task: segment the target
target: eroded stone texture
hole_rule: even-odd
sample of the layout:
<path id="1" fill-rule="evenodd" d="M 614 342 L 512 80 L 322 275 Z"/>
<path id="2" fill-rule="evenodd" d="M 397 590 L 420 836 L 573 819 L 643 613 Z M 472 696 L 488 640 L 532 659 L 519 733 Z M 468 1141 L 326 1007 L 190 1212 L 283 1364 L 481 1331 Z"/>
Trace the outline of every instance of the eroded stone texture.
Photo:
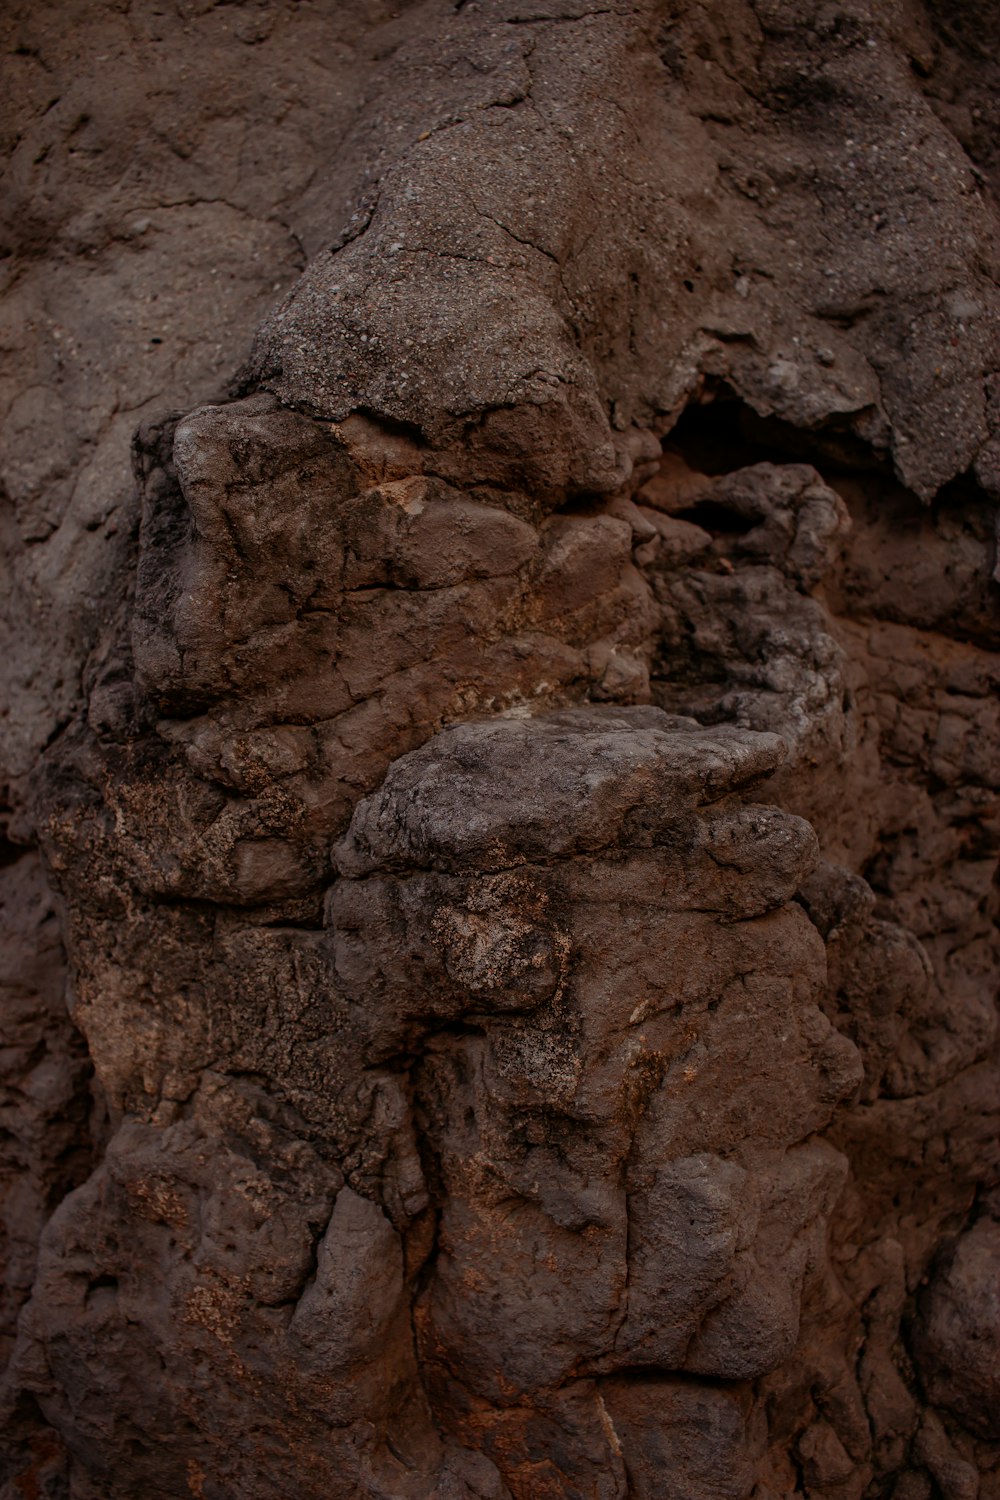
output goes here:
<path id="1" fill-rule="evenodd" d="M 995 1199 L 998 1112 L 996 455 L 994 158 L 967 101 L 989 99 L 991 14 L 971 7 L 791 0 L 635 6 L 420 0 L 401 11 L 236 5 L 120 19 L 128 56 L 190 22 L 206 56 L 228 59 L 225 27 L 284 79 L 299 26 L 323 74 L 273 118 L 325 160 L 313 181 L 296 146 L 252 172 L 253 131 L 216 151 L 223 191 L 199 213 L 239 216 L 251 272 L 233 307 L 280 283 L 299 253 L 267 201 L 304 226 L 311 266 L 267 318 L 234 385 L 223 392 L 194 359 L 168 388 L 184 414 L 152 415 L 153 382 L 136 382 L 135 499 L 119 549 L 119 515 L 92 500 L 118 461 L 110 394 L 28 465 L 49 396 L 15 418 L 8 476 L 21 570 L 45 625 L 18 645 L 5 769 L 11 849 L 38 840 L 60 898 L 73 1008 L 111 1117 L 107 1143 L 89 1120 L 84 1061 L 64 1012 L 54 917 L 33 851 L 4 867 L 19 946 L 15 1044 L 4 1075 L 32 1201 L 12 1214 L 11 1311 L 27 1296 L 5 1385 L 8 1492 L 104 1500 L 303 1496 L 874 1500 L 997 1499 Z M 251 113 L 266 65 L 207 113 L 215 140 Z M 38 91 L 17 181 L 48 172 Z M 133 202 L 110 172 L 87 243 Z M 65 620 L 53 624 L 51 598 L 70 577 Z M 53 388 L 78 405 L 81 370 Z M 22 258 L 44 229 L 24 218 Z"/>
<path id="2" fill-rule="evenodd" d="M 0 1097 L 6 1146 L 2 1180 L 3 1298 L 0 1307 L 0 1348 L 4 1364 L 12 1350 L 17 1315 L 34 1282 L 38 1236 L 60 1198 L 86 1176 L 92 1165 L 89 1143 L 92 1109 L 88 1086 L 90 1071 L 83 1042 L 71 1024 L 65 1004 L 65 960 L 56 910 L 37 853 L 26 853 L 0 868 L 0 926 L 5 962 L 3 982 L 4 1040 Z"/>
<path id="3" fill-rule="evenodd" d="M 932 1400 L 953 1412 L 972 1431 L 985 1438 L 997 1440 L 1000 1385 L 1000 1256 L 997 1220 L 984 1216 L 959 1238 L 946 1263 L 937 1270 L 923 1304 L 916 1345 L 922 1373 Z"/>
<path id="4" fill-rule="evenodd" d="M 493 1491 L 532 1495 L 539 1464 L 584 1490 L 625 1494 L 627 1468 L 660 1461 L 646 1429 L 657 1369 L 747 1381 L 781 1364 L 796 1345 L 802 1292 L 825 1259 L 825 1224 L 844 1183 L 845 1158 L 814 1138 L 861 1078 L 858 1052 L 821 1015 L 825 962 L 821 937 L 791 896 L 817 860 L 816 838 L 804 820 L 741 799 L 783 756 L 779 738 L 673 718 L 653 708 L 590 708 L 539 718 L 521 714 L 451 729 L 394 765 L 377 796 L 361 803 L 341 844 L 323 932 L 219 926 L 201 983 L 218 1008 L 216 1046 L 262 986 L 298 1014 L 281 1016 L 286 1055 L 258 1051 L 274 1024 L 261 1015 L 243 1043 L 224 1042 L 230 1071 L 245 1053 L 246 1082 L 207 1069 L 193 1099 L 118 1128 L 101 1169 L 52 1219 L 33 1303 L 22 1324 L 19 1376 L 107 1492 L 175 1491 L 192 1464 L 217 1488 L 276 1494 L 291 1471 L 304 1491 L 433 1493 L 435 1462 L 466 1477 L 490 1457 Z M 602 1403 L 604 1377 L 644 1370 L 635 1391 L 616 1385 L 616 1408 L 638 1436 L 621 1440 Z M 234 1454 L 225 1438 L 236 1420 L 261 1433 L 252 1454 Z M 127 1467 L 105 1468 L 100 1455 L 132 1434 L 135 1451 Z M 444 1458 L 421 1391 L 416 1359 L 439 1427 L 462 1446 Z M 161 1369 L 155 1402 L 136 1375 L 154 1351 Z M 268 1107 L 254 1074 L 277 1080 L 285 1103 Z M 294 1428 L 302 1461 L 281 1446 Z"/>

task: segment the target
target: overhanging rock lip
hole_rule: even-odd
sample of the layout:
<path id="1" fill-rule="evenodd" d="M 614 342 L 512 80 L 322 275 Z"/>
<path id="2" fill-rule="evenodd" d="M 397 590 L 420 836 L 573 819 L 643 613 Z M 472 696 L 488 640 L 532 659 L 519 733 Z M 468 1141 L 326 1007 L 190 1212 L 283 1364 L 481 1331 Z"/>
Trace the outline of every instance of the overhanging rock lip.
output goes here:
<path id="1" fill-rule="evenodd" d="M 487 872 L 529 862 L 553 863 L 578 856 L 655 845 L 702 807 L 769 777 L 784 761 L 788 748 L 780 735 L 723 725 L 709 727 L 649 706 L 587 705 L 532 717 L 517 713 L 451 726 L 391 766 L 381 787 L 357 806 L 347 833 L 333 849 L 334 866 L 342 876 L 359 878 L 379 870 L 428 869 Z"/>

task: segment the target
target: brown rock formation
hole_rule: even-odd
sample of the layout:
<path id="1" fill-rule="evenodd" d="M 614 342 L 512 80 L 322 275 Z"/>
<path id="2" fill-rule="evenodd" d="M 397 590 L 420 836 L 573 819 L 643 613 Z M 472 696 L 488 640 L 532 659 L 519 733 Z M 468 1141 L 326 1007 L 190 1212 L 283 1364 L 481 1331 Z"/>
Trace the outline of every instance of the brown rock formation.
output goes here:
<path id="1" fill-rule="evenodd" d="M 1000 1497 L 996 814 L 999 650 L 994 515 L 1000 496 L 996 245 L 997 16 L 990 5 L 760 0 L 588 5 L 569 0 L 414 0 L 395 15 L 372 5 L 179 4 L 12 10 L 12 205 L 5 536 L 16 582 L 7 600 L 5 927 L 10 1040 L 4 1052 L 7 1496 L 550 1500 Z M 94 331 L 102 312 L 143 329 L 142 344 Z M 245 351 L 250 324 L 310 259 Z M 135 427 L 133 498 L 119 469 Z M 97 72 L 69 61 L 85 30 Z"/>

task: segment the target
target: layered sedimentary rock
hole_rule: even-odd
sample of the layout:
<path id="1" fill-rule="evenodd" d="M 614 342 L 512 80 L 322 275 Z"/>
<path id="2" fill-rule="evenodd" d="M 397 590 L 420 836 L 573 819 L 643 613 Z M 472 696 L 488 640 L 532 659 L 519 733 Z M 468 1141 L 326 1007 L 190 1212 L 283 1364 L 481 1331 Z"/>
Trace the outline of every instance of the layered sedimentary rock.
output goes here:
<path id="1" fill-rule="evenodd" d="M 265 320 L 232 386 L 139 426 L 122 546 L 78 567 L 79 632 L 21 646 L 7 770 L 17 1038 L 4 1063 L 4 1107 L 17 1148 L 7 1196 L 9 1491 L 108 1500 L 149 1496 L 614 1497 L 985 1497 L 998 1489 L 996 894 L 998 466 L 992 13 L 962 6 L 781 3 L 600 6 L 478 1 L 310 20 L 315 45 L 356 45 L 355 112 L 318 179 L 285 194 L 312 232 L 310 267 Z M 270 6 L 234 8 L 253 45 L 285 44 L 294 21 Z"/>

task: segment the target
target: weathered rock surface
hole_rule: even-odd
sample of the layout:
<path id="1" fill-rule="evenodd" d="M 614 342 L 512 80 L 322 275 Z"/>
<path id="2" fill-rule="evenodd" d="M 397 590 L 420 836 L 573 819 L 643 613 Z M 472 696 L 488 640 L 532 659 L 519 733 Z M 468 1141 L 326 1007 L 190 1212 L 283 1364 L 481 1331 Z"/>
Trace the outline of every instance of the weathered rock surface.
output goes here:
<path id="1" fill-rule="evenodd" d="M 1000 1433 L 1000 1227 L 995 1218 L 983 1217 L 959 1238 L 945 1265 L 938 1270 L 925 1297 L 917 1338 L 918 1356 L 928 1391 L 935 1403 L 951 1410 L 970 1430 L 995 1441 Z"/>
<path id="2" fill-rule="evenodd" d="M 1000 1497 L 997 942 L 1000 409 L 997 398 L 997 16 L 990 5 L 767 0 L 594 6 L 533 0 L 285 5 L 10 9 L 15 81 L 3 477 L 13 587 L 5 603 L 4 932 L 3 1171 L 5 1496 L 547 1500 Z"/>

